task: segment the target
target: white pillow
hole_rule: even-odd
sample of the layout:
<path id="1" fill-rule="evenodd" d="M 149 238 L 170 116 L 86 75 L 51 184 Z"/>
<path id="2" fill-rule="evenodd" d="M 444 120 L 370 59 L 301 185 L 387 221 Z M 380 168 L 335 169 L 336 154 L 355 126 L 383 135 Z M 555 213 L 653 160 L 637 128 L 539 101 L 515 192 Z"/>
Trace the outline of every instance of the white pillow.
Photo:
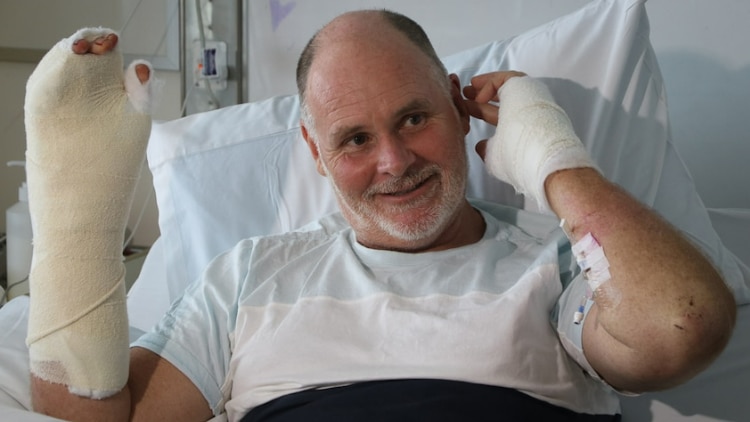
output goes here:
<path id="1" fill-rule="evenodd" d="M 739 301 L 750 301 L 750 293 L 733 258 L 724 251 L 685 168 L 671 144 L 664 87 L 650 42 L 644 0 L 593 1 L 578 11 L 504 41 L 498 41 L 445 58 L 447 69 L 458 74 L 464 84 L 476 74 L 503 69 L 517 69 L 545 80 L 559 103 L 564 107 L 591 154 L 604 173 L 698 241 L 726 275 Z M 290 230 L 336 209 L 335 198 L 325 179 L 319 176 L 298 128 L 298 97 L 288 96 L 230 107 L 154 125 L 147 156 L 153 174 L 160 216 L 160 226 L 170 297 L 178 296 L 212 258 L 244 237 Z M 471 158 L 469 196 L 519 205 L 519 200 L 507 186 L 488 176 L 473 149 L 476 141 L 491 136 L 493 128 L 474 120 L 466 145 Z"/>

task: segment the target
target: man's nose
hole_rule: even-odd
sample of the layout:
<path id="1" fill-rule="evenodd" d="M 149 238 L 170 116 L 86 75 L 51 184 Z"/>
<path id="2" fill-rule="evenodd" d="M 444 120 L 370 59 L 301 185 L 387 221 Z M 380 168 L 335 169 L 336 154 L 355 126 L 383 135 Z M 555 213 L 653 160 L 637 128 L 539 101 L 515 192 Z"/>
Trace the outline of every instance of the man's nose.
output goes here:
<path id="1" fill-rule="evenodd" d="M 399 137 L 395 136 L 388 136 L 380 139 L 378 143 L 378 172 L 398 177 L 403 175 L 407 170 L 416 160 L 415 154 L 408 147 L 407 143 Z"/>

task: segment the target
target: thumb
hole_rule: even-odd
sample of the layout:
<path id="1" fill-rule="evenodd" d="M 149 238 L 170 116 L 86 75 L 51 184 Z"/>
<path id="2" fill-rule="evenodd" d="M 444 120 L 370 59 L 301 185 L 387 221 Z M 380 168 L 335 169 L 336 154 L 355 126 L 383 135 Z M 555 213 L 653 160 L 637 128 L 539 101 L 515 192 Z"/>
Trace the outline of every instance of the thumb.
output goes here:
<path id="1" fill-rule="evenodd" d="M 475 145 L 475 149 L 477 153 L 483 161 L 485 160 L 485 156 L 487 147 L 487 142 L 489 142 L 485 139 L 480 141 Z"/>

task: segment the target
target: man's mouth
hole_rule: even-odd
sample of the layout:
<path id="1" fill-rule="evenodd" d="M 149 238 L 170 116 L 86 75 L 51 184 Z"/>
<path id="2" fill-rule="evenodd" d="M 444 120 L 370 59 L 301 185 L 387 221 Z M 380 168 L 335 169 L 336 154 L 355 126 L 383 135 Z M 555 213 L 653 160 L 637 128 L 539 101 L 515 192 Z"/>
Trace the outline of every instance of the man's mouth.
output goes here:
<path id="1" fill-rule="evenodd" d="M 440 170 L 435 164 L 412 172 L 404 176 L 387 181 L 375 186 L 371 186 L 365 193 L 363 197 L 367 199 L 372 199 L 378 196 L 385 198 L 392 198 L 393 200 L 402 199 L 406 199 L 411 195 L 418 191 L 422 190 L 437 182 L 440 176 Z"/>
<path id="2" fill-rule="evenodd" d="M 384 192 L 383 194 L 391 196 L 404 196 L 409 194 L 417 190 L 423 186 L 435 176 L 434 174 L 409 187 L 403 188 L 395 191 L 389 192 Z"/>

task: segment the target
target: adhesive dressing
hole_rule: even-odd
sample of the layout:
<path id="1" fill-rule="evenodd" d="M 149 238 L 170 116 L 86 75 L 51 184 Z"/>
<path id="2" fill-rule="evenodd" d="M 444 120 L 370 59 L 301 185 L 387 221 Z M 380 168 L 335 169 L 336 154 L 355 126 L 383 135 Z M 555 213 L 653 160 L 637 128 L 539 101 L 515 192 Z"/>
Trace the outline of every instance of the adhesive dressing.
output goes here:
<path id="1" fill-rule="evenodd" d="M 572 251 L 578 265 L 582 269 L 583 278 L 587 281 L 588 287 L 586 295 L 582 297 L 578 309 L 575 313 L 573 319 L 574 324 L 580 324 L 584 318 L 584 312 L 587 302 L 592 299 L 593 294 L 596 293 L 598 297 L 606 297 L 608 301 L 615 305 L 618 302 L 619 294 L 611 288 L 610 284 L 604 284 L 612 278 L 609 269 L 609 262 L 602 247 L 593 235 L 589 232 L 572 245 Z M 560 226 L 565 234 L 570 240 L 570 236 L 566 226 L 566 219 L 561 219 Z"/>

